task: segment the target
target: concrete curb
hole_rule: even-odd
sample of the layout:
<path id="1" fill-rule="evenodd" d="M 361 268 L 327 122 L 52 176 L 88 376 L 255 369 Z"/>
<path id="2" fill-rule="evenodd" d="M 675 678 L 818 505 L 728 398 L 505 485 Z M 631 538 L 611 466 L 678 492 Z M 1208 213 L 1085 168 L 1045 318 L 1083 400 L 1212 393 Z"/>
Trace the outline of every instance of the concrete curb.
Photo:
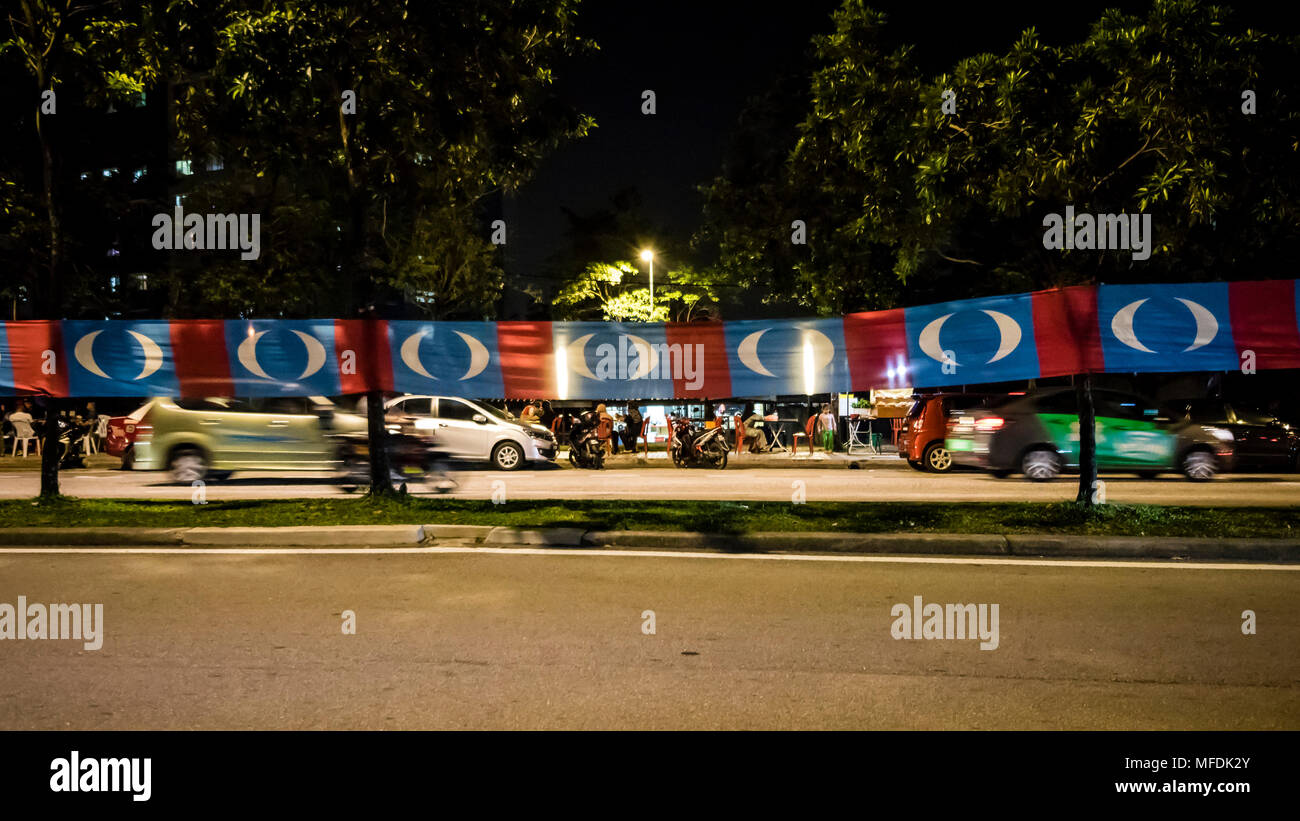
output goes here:
<path id="1" fill-rule="evenodd" d="M 0 528 L 0 549 L 4 546 L 195 546 L 374 547 L 434 544 L 442 540 L 491 546 L 533 546 L 652 549 L 739 552 L 794 552 L 921 555 L 971 555 L 1066 558 L 1242 560 L 1281 562 L 1300 562 L 1300 539 L 1255 539 L 1199 537 L 1096 537 L 1077 535 L 1036 535 L 883 533 L 769 532 L 733 534 L 671 531 L 587 531 L 577 528 L 522 529 L 481 525 L 364 525 L 319 527 L 78 528 Z"/>
<path id="2" fill-rule="evenodd" d="M 182 531 L 183 544 L 197 546 L 386 546 L 421 544 L 425 539 L 423 527 L 418 525 L 398 525 L 372 526 L 357 526 L 311 527 L 198 527 Z"/>
<path id="3" fill-rule="evenodd" d="M 183 529 L 147 528 L 67 528 L 41 527 L 37 528 L 0 528 L 0 545 L 45 546 L 53 545 L 68 546 L 133 546 L 182 545 Z"/>
<path id="4" fill-rule="evenodd" d="M 690 532 L 637 531 L 594 531 L 586 533 L 583 543 L 593 546 L 628 547 L 655 547 L 672 549 L 723 550 L 730 552 L 831 552 L 882 554 L 934 554 L 951 553 L 971 555 L 1009 555 L 1006 540 L 999 535 L 885 533 L 873 534 L 810 532 L 768 532 L 737 534 L 718 534 Z"/>

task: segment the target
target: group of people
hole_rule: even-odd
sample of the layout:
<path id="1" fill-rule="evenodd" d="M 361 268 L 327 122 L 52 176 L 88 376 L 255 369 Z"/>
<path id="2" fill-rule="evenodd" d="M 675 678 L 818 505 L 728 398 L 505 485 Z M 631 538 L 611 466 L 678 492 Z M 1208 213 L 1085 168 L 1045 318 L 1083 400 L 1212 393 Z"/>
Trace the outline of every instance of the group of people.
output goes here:
<path id="1" fill-rule="evenodd" d="M 0 403 L 0 450 L 8 443 L 7 452 L 15 456 L 20 448 L 25 457 L 31 452 L 39 452 L 41 447 L 39 443 L 48 417 L 43 408 L 33 405 L 31 400 L 19 399 L 12 409 L 5 403 Z M 93 400 L 82 409 L 62 410 L 57 415 L 69 425 L 88 435 L 95 435 L 98 422 L 98 414 Z"/>
<path id="2" fill-rule="evenodd" d="M 636 440 L 641 436 L 644 418 L 639 408 L 632 404 L 625 413 L 610 414 L 606 405 L 602 403 L 597 405 L 594 411 L 600 422 L 600 429 L 604 432 L 601 437 L 604 442 L 607 453 L 617 454 L 621 448 L 629 452 L 634 452 L 636 448 Z M 520 422 L 545 425 L 543 402 L 531 400 L 526 403 L 519 416 Z M 558 413 L 551 419 L 550 428 L 558 437 L 566 436 L 573 423 L 573 414 Z"/>
<path id="3" fill-rule="evenodd" d="M 766 418 L 756 410 L 753 403 L 746 403 L 741 414 L 742 437 L 746 450 L 753 453 L 762 453 L 771 451 L 774 443 L 768 439 L 764 427 L 759 426 Z M 830 404 L 823 404 L 813 419 L 811 427 L 812 442 L 818 445 L 827 453 L 834 452 L 837 421 Z M 720 422 L 724 412 L 724 406 L 719 404 L 717 414 Z"/>

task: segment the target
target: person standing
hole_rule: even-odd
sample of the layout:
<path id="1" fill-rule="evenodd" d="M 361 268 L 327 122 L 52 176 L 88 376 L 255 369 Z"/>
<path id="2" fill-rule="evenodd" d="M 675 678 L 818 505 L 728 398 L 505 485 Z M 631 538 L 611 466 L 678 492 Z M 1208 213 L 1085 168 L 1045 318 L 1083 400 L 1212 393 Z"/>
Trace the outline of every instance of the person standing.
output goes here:
<path id="1" fill-rule="evenodd" d="M 626 450 L 634 453 L 636 449 L 636 441 L 640 434 L 644 419 L 639 409 L 636 405 L 629 405 L 628 413 L 625 418 L 624 443 Z"/>
<path id="2" fill-rule="evenodd" d="M 817 419 L 815 430 L 825 452 L 830 453 L 835 450 L 835 442 L 836 420 L 829 404 L 823 404 Z"/>

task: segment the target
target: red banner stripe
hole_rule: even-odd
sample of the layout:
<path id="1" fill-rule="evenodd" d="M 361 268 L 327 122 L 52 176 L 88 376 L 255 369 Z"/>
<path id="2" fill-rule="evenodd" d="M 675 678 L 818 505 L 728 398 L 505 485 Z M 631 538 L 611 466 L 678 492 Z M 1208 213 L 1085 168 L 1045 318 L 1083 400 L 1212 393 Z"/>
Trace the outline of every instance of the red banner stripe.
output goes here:
<path id="1" fill-rule="evenodd" d="M 908 374 L 908 343 L 903 308 L 879 311 L 848 314 L 844 317 L 844 339 L 852 389 L 863 392 L 876 388 L 906 387 L 911 384 Z"/>
<path id="2" fill-rule="evenodd" d="M 1040 368 L 1039 377 L 1061 376 L 1089 372 L 1097 373 L 1104 371 L 1104 359 L 1098 322 L 1096 290 L 1093 286 L 1075 286 L 1032 293 L 1033 326 Z"/>
<path id="3" fill-rule="evenodd" d="M 379 320 L 349 319 L 335 321 L 335 351 L 339 367 L 340 393 L 345 394 L 359 394 L 371 390 L 394 391 L 391 351 L 388 336 L 387 321 Z"/>
<path id="4" fill-rule="evenodd" d="M 675 398 L 720 398 L 732 396 L 728 352 L 723 324 L 719 322 L 701 323 L 666 323 L 665 338 L 669 347 Z"/>
<path id="5" fill-rule="evenodd" d="M 177 377 L 181 394 L 188 397 L 215 396 L 232 396 L 234 391 L 227 354 L 224 320 L 184 320 L 170 322 L 170 332 Z"/>
<path id="6" fill-rule="evenodd" d="M 1250 350 L 1255 354 L 1255 367 L 1261 369 L 1283 369 L 1300 367 L 1300 329 L 1297 325 L 1295 280 L 1235 282 L 1229 284 L 1229 313 L 1235 342 L 1239 356 Z"/>
<path id="7" fill-rule="evenodd" d="M 5 324 L 10 357 L 10 364 L 17 393 L 26 394 L 44 394 L 61 397 L 68 394 L 67 364 L 63 347 L 60 321 L 10 321 Z"/>
<path id="8" fill-rule="evenodd" d="M 509 399 L 532 399 L 552 397 L 556 396 L 556 383 L 552 328 L 550 322 L 505 321 L 497 323 L 497 340 L 505 397 Z"/>

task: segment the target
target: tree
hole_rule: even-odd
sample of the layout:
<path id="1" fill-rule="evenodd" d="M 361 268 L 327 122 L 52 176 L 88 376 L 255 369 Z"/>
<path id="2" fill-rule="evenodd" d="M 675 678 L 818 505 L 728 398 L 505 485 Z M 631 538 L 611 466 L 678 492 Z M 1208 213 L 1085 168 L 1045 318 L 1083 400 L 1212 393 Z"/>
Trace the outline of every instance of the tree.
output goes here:
<path id="1" fill-rule="evenodd" d="M 610 263 L 592 263 L 579 275 L 564 285 L 553 300 L 553 316 L 561 320 L 591 320 L 645 322 L 688 321 L 717 317 L 718 294 L 715 286 L 689 267 L 662 271 L 657 281 L 652 305 L 650 291 L 644 276 L 634 263 L 627 261 Z"/>

